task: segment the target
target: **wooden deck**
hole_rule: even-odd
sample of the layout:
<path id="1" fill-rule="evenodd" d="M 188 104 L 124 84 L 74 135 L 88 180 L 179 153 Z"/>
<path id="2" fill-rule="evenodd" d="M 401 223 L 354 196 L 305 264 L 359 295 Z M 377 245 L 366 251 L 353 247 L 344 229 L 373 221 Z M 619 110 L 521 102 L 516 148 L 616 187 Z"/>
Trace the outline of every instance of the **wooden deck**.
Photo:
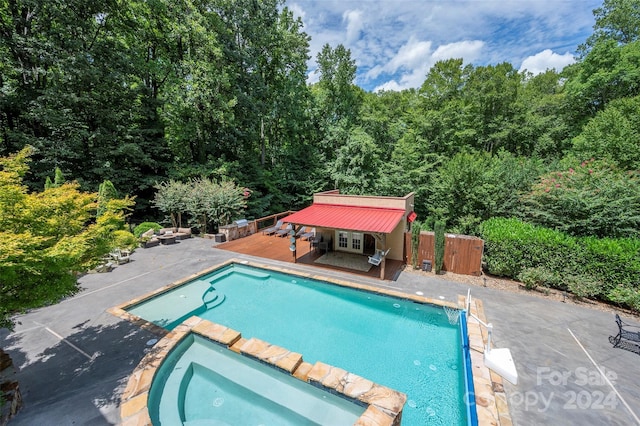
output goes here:
<path id="1" fill-rule="evenodd" d="M 380 278 L 380 267 L 373 266 L 368 272 L 363 272 L 355 270 L 314 263 L 322 254 L 314 251 L 310 249 L 310 245 L 308 241 L 297 240 L 297 259 L 294 260 L 293 254 L 289 248 L 289 237 L 268 236 L 261 233 L 257 233 L 250 236 L 232 241 L 216 245 L 216 248 L 230 251 L 279 261 L 309 265 L 321 269 L 329 269 L 368 277 L 378 279 Z M 402 261 L 387 259 L 385 269 L 385 280 L 391 281 L 396 279 L 400 271 L 404 269 L 404 264 Z"/>

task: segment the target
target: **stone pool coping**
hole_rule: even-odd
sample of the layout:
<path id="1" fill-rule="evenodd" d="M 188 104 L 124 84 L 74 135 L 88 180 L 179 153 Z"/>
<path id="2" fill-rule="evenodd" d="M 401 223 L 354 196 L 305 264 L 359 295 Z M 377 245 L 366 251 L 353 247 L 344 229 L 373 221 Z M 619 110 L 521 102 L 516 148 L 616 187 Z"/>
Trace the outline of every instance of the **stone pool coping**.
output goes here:
<path id="1" fill-rule="evenodd" d="M 171 349 L 191 331 L 195 332 L 226 346 L 230 349 L 265 362 L 254 349 L 278 348 L 254 338 L 246 340 L 239 333 L 225 327 L 194 317 L 189 319 L 167 334 L 167 330 L 130 313 L 125 310 L 153 296 L 167 292 L 176 287 L 234 263 L 325 281 L 335 285 L 343 286 L 427 304 L 462 309 L 466 307 L 465 296 L 459 295 L 457 304 L 407 293 L 331 278 L 316 274 L 300 272 L 244 260 L 230 259 L 112 308 L 108 312 L 164 337 L 143 359 L 131 375 L 127 386 L 121 398 L 121 425 L 151 425 L 147 407 L 148 392 L 155 372 Z M 467 324 L 476 410 L 479 425 L 512 425 L 502 378 L 484 365 L 484 349 L 487 342 L 487 332 L 474 317 L 467 315 Z M 304 362 L 300 354 L 300 361 L 290 373 L 301 380 L 342 393 L 338 388 L 354 388 L 348 377 L 355 377 L 373 383 L 340 369 L 319 362 L 314 365 Z M 399 425 L 406 396 L 399 392 L 380 386 L 388 391 L 402 395 L 404 399 L 394 419 L 387 410 L 393 403 L 386 402 L 380 407 L 371 403 L 356 425 Z M 473 299 L 470 308 L 470 312 L 487 324 L 481 299 Z M 213 335 L 199 333 L 210 326 L 201 325 L 198 331 L 193 328 L 204 321 L 213 326 Z M 288 371 L 274 362 L 275 367 Z M 292 362 L 282 358 L 278 362 Z M 392 400 L 397 401 L 398 395 L 393 395 Z M 237 333 L 237 340 L 231 342 L 230 337 L 235 338 Z M 241 351 L 245 344 L 247 352 Z M 197 320 L 196 325 L 189 325 Z M 342 381 L 335 378 L 341 377 Z"/>
<path id="2" fill-rule="evenodd" d="M 237 353 L 250 357 L 321 389 L 336 394 L 367 408 L 355 424 L 361 426 L 400 426 L 402 411 L 407 398 L 405 394 L 380 385 L 336 367 L 319 362 L 312 365 L 303 361 L 302 355 L 254 338 L 244 339 L 241 333 L 224 326 L 193 316 L 179 325 L 156 344 L 153 348 L 140 362 L 130 377 L 122 397 L 120 412 L 123 426 L 150 425 L 151 421 L 148 409 L 148 398 L 151 385 L 157 370 L 172 350 L 191 333 L 196 334 L 220 344 Z"/>

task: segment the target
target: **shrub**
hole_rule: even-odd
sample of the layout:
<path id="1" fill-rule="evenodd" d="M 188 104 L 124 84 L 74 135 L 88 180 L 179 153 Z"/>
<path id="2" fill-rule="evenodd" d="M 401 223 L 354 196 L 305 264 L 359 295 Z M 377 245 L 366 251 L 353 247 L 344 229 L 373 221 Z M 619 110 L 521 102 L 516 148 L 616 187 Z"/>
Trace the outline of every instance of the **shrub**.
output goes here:
<path id="1" fill-rule="evenodd" d="M 138 239 L 131 232 L 123 230 L 118 230 L 113 232 L 114 243 L 114 247 L 120 248 L 124 248 L 132 250 L 138 246 Z"/>
<path id="2" fill-rule="evenodd" d="M 601 296 L 604 285 L 602 283 L 586 275 L 568 275 L 565 279 L 569 291 L 578 298 L 593 297 Z"/>
<path id="3" fill-rule="evenodd" d="M 420 222 L 416 221 L 412 224 L 411 235 L 411 239 L 412 261 L 412 265 L 414 269 L 418 269 L 418 255 L 420 239 L 421 226 Z"/>
<path id="4" fill-rule="evenodd" d="M 640 313 L 640 292 L 636 289 L 632 289 L 620 286 L 617 286 L 612 289 L 609 292 L 606 296 L 607 300 L 620 305 L 627 306 L 636 311 Z"/>
<path id="5" fill-rule="evenodd" d="M 140 238 L 142 234 L 150 229 L 155 229 L 153 230 L 158 231 L 163 228 L 162 227 L 161 225 L 155 222 L 143 222 L 135 227 L 133 231 L 133 235 L 137 238 Z"/>
<path id="6" fill-rule="evenodd" d="M 514 219 L 493 218 L 483 223 L 481 228 L 485 246 L 485 261 L 488 273 L 523 279 L 526 285 L 534 286 L 542 272 L 529 270 L 540 267 L 551 274 L 551 279 L 545 278 L 549 286 L 563 290 L 568 289 L 579 297 L 598 297 L 631 307 L 640 305 L 639 279 L 640 275 L 640 239 L 626 238 L 619 239 L 587 237 L 572 237 L 560 232 L 533 225 Z"/>
<path id="7" fill-rule="evenodd" d="M 523 283 L 527 289 L 533 290 L 540 286 L 549 287 L 557 287 L 558 279 L 556 275 L 543 267 L 530 268 L 532 267 L 523 269 L 516 278 Z"/>
<path id="8" fill-rule="evenodd" d="M 619 237 L 640 237 L 640 192 L 637 188 L 640 184 L 640 171 L 626 171 L 617 168 L 606 161 L 589 160 L 575 163 L 568 170 L 552 172 L 541 176 L 540 181 L 534 185 L 531 192 L 522 197 L 525 218 L 530 222 L 575 236 Z"/>

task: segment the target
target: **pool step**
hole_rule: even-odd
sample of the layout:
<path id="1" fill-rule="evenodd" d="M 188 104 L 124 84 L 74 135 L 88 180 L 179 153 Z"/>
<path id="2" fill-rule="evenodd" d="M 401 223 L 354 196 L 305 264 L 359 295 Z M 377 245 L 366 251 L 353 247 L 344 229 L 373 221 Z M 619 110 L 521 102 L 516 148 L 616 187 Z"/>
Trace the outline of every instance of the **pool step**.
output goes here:
<path id="1" fill-rule="evenodd" d="M 232 274 L 235 274 L 253 278 L 263 280 L 269 279 L 271 274 L 253 270 L 248 268 L 238 267 L 232 267 L 219 272 L 207 279 L 212 285 L 218 281 Z"/>
<path id="2" fill-rule="evenodd" d="M 269 278 L 270 278 L 270 274 L 249 269 L 237 268 L 239 269 L 234 270 L 235 273 L 246 276 L 259 279 L 265 280 Z"/>
<path id="3" fill-rule="evenodd" d="M 233 269 L 227 269 L 214 275 L 209 279 L 207 281 L 213 284 L 217 281 L 226 277 L 232 273 L 233 273 Z"/>
<path id="4" fill-rule="evenodd" d="M 209 288 L 202 297 L 202 300 L 207 309 L 211 309 L 216 307 L 220 305 L 225 299 L 225 295 L 217 293 L 213 288 Z"/>

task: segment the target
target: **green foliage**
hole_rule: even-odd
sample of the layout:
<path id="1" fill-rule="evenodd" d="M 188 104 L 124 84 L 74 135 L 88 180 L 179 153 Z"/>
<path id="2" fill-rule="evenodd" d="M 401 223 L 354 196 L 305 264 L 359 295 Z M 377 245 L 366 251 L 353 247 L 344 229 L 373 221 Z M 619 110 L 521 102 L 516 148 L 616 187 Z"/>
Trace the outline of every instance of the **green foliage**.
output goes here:
<path id="1" fill-rule="evenodd" d="M 414 269 L 418 269 L 418 262 L 420 237 L 421 229 L 421 225 L 419 221 L 413 221 L 411 229 L 411 241 L 412 265 Z"/>
<path id="2" fill-rule="evenodd" d="M 434 268 L 436 274 L 440 274 L 442 270 L 444 260 L 445 244 L 445 221 L 436 221 L 434 228 L 434 258 Z"/>
<path id="3" fill-rule="evenodd" d="M 356 67 L 355 60 L 351 59 L 351 52 L 341 44 L 332 49 L 330 45 L 325 44 L 317 56 L 319 78 L 320 100 L 323 107 L 323 114 L 329 123 L 336 123 L 342 120 L 347 121 L 347 129 L 354 122 L 359 110 L 360 100 L 358 90 L 353 85 L 356 74 Z"/>
<path id="4" fill-rule="evenodd" d="M 127 249 L 131 251 L 138 247 L 139 241 L 137 237 L 129 231 L 123 230 L 117 230 L 113 232 L 113 246 L 116 248 Z"/>
<path id="5" fill-rule="evenodd" d="M 588 50 L 588 48 L 600 40 L 612 40 L 621 44 L 626 44 L 640 38 L 640 7 L 636 0 L 604 0 L 603 5 L 593 11 L 596 22 L 594 26 L 594 33 L 588 38 L 586 44 L 580 47 L 583 52 Z"/>
<path id="6" fill-rule="evenodd" d="M 566 86 L 567 95 L 573 107 L 573 113 L 578 121 L 582 123 L 591 118 L 599 111 L 603 110 L 609 102 L 620 98 L 640 96 L 640 39 L 623 46 L 613 39 L 602 39 L 596 43 L 582 61 L 575 65 L 574 75 L 567 81 Z"/>
<path id="7" fill-rule="evenodd" d="M 579 266 L 570 263 L 575 260 L 569 253 L 579 253 L 574 239 L 560 232 L 526 223 L 516 219 L 493 218 L 483 222 L 481 228 L 481 235 L 485 243 L 485 260 L 488 272 L 495 275 L 516 278 L 524 269 L 544 266 L 552 272 L 560 271 L 564 268 L 574 269 Z"/>
<path id="8" fill-rule="evenodd" d="M 607 295 L 608 300 L 619 305 L 628 307 L 636 311 L 636 312 L 640 312 L 640 292 L 637 288 L 633 289 L 622 286 L 617 286 L 612 288 Z"/>
<path id="9" fill-rule="evenodd" d="M 162 227 L 161 225 L 155 222 L 143 222 L 136 226 L 133 230 L 133 234 L 136 238 L 140 238 L 142 234 L 146 232 L 150 229 L 154 229 L 154 231 L 158 231 L 163 228 Z"/>
<path id="10" fill-rule="evenodd" d="M 94 218 L 97 194 L 81 192 L 77 183 L 71 182 L 36 193 L 28 193 L 22 182 L 22 177 L 28 169 L 27 164 L 30 149 L 26 148 L 19 153 L 0 160 L 0 237 L 4 243 L 0 247 L 0 299 L 0 326 L 12 326 L 11 315 L 24 310 L 55 302 L 77 291 L 76 274 L 95 265 L 101 257 L 113 248 L 114 232 L 124 227 L 124 212 L 133 206 L 133 199 L 111 200 L 104 214 L 98 218 Z"/>
<path id="11" fill-rule="evenodd" d="M 591 120 L 586 124 L 581 133 L 573 141 L 573 154 L 577 157 L 583 159 L 595 158 L 607 160 L 622 170 L 640 170 L 640 96 L 631 98 L 618 99 L 611 102 Z"/>
<path id="12" fill-rule="evenodd" d="M 152 205 L 170 216 L 171 222 L 173 227 L 182 227 L 182 214 L 188 211 L 191 197 L 192 186 L 178 181 L 170 180 L 154 185 L 157 191 L 152 201 Z"/>
<path id="13" fill-rule="evenodd" d="M 56 167 L 54 173 L 54 180 L 52 181 L 50 177 L 46 176 L 44 189 L 47 189 L 60 187 L 65 181 L 64 175 L 59 167 Z"/>
<path id="14" fill-rule="evenodd" d="M 338 149 L 337 155 L 331 171 L 331 176 L 335 183 L 335 187 L 341 189 L 344 193 L 351 194 L 370 194 L 374 193 L 374 189 L 380 172 L 381 164 L 378 149 L 373 140 L 363 129 L 357 127 L 352 129 L 345 144 Z"/>
<path id="15" fill-rule="evenodd" d="M 437 199 L 439 203 L 432 203 L 429 209 L 432 216 L 446 219 L 452 231 L 457 233 L 474 235 L 478 234 L 478 226 L 482 221 L 495 216 L 512 216 L 518 214 L 520 207 L 519 195 L 530 190 L 542 167 L 539 161 L 522 157 L 516 157 L 503 150 L 493 156 L 483 152 L 473 151 L 458 153 L 439 169 L 430 189 L 433 199 Z"/>
<path id="16" fill-rule="evenodd" d="M 118 198 L 118 194 L 116 189 L 112 182 L 107 179 L 100 184 L 98 192 L 98 198 L 97 217 L 101 216 L 107 209 L 108 202 L 112 199 Z"/>
<path id="17" fill-rule="evenodd" d="M 587 274 L 581 275 L 568 275 L 565 279 L 566 285 L 570 292 L 578 298 L 582 298 L 597 297 L 601 296 L 605 286 L 600 282 Z"/>
<path id="18" fill-rule="evenodd" d="M 525 223 L 516 219 L 493 218 L 482 223 L 482 237 L 485 243 L 485 260 L 488 273 L 515 278 L 522 274 L 533 282 L 542 275 L 547 285 L 564 290 L 568 288 L 575 292 L 578 297 L 594 296 L 617 303 L 627 303 L 618 298 L 625 294 L 626 299 L 632 300 L 631 293 L 639 291 L 637 278 L 640 274 L 640 239 L 622 238 L 618 239 L 587 237 L 576 238 L 561 232 Z M 630 293 L 624 293 L 628 290 L 615 290 L 616 286 L 628 289 Z M 543 272 L 536 268 L 542 268 Z"/>
<path id="19" fill-rule="evenodd" d="M 523 283 L 527 289 L 533 290 L 541 286 L 548 287 L 559 287 L 559 282 L 558 277 L 553 273 L 543 267 L 526 267 L 517 275 L 517 279 Z"/>
<path id="20" fill-rule="evenodd" d="M 623 171 L 605 161 L 588 160 L 575 164 L 567 170 L 549 173 L 542 176 L 531 192 L 522 197 L 522 202 L 525 206 L 524 217 L 531 222 L 577 236 L 595 235 L 601 237 L 640 237 L 640 172 Z"/>
<path id="21" fill-rule="evenodd" d="M 211 225 L 215 228 L 219 225 L 227 224 L 234 218 L 240 216 L 246 207 L 249 192 L 244 188 L 237 186 L 234 182 L 227 180 L 218 183 L 207 178 L 198 178 L 186 183 L 171 181 L 161 183 L 155 186 L 158 190 L 154 199 L 154 205 L 164 212 L 170 214 L 174 227 L 180 227 L 182 213 L 188 213 L 195 222 L 199 224 L 202 233 L 206 233 Z"/>

